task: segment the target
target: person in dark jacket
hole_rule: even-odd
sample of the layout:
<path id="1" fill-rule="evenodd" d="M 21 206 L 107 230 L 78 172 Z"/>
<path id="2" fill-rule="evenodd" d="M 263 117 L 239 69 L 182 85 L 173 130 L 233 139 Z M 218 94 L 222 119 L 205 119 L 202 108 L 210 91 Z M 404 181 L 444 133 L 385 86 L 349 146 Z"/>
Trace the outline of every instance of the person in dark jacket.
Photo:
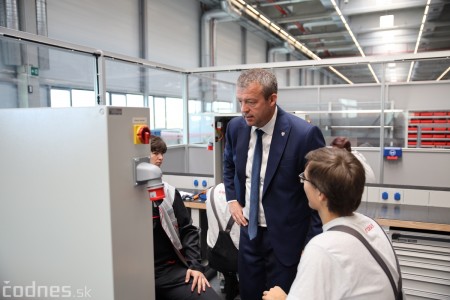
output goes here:
<path id="1" fill-rule="evenodd" d="M 154 204 L 153 213 L 154 262 L 155 268 L 155 283 L 156 299 L 160 300 L 197 299 L 220 299 L 216 292 L 211 288 L 210 284 L 204 274 L 204 268 L 201 262 L 198 228 L 193 225 L 188 211 L 184 205 L 180 194 L 175 188 L 164 182 L 165 198 L 161 201 Z M 163 161 L 163 156 L 167 149 L 165 142 L 159 136 L 152 136 L 150 145 L 151 149 L 151 163 L 160 167 Z"/>
<path id="2" fill-rule="evenodd" d="M 227 125 L 224 155 L 224 170 L 223 177 L 228 207 L 236 223 L 240 226 L 239 257 L 238 271 L 239 275 L 240 295 L 243 300 L 261 299 L 262 292 L 275 285 L 288 290 L 294 280 L 302 252 L 308 241 L 322 231 L 320 219 L 316 211 L 310 208 L 304 191 L 298 180 L 298 174 L 305 170 L 305 155 L 310 151 L 325 146 L 324 138 L 319 128 L 283 110 L 277 105 L 278 91 L 277 79 L 271 71 L 260 69 L 250 69 L 242 72 L 237 81 L 236 94 L 243 115 L 233 118 Z"/>

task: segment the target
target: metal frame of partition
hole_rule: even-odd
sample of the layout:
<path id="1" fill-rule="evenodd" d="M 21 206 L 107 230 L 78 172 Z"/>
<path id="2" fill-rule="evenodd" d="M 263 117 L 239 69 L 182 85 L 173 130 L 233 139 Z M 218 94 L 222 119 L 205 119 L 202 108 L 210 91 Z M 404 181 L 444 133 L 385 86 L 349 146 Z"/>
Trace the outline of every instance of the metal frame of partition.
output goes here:
<path id="1" fill-rule="evenodd" d="M 189 76 L 191 75 L 212 80 L 218 80 L 214 78 L 208 78 L 210 74 L 217 74 L 231 72 L 238 72 L 244 70 L 255 68 L 261 68 L 275 70 L 280 70 L 292 68 L 331 68 L 341 66 L 346 66 L 370 64 L 385 64 L 398 62 L 400 63 L 431 60 L 450 59 L 450 51 L 429 52 L 414 54 L 409 54 L 386 56 L 376 56 L 345 58 L 340 58 L 321 60 L 308 60 L 281 62 L 205 67 L 185 69 L 137 58 L 74 44 L 52 39 L 47 37 L 0 27 L 0 36 L 9 39 L 28 43 L 73 51 L 92 55 L 95 59 L 95 83 L 94 83 L 97 105 L 101 105 L 105 104 L 106 87 L 106 70 L 105 65 L 107 59 L 129 63 L 151 69 L 173 72 L 182 75 L 182 91 L 184 118 L 183 124 L 186 132 L 183 136 L 183 144 L 189 144 L 188 100 L 189 96 Z M 381 88 L 380 99 L 381 106 L 380 109 L 381 118 L 380 123 L 380 146 L 384 144 L 384 113 L 387 109 L 383 106 L 386 100 L 386 84 L 384 75 L 380 84 L 372 84 Z M 380 150 L 380 182 L 383 182 L 383 154 Z M 350 84 L 342 84 L 339 86 L 350 86 Z"/>

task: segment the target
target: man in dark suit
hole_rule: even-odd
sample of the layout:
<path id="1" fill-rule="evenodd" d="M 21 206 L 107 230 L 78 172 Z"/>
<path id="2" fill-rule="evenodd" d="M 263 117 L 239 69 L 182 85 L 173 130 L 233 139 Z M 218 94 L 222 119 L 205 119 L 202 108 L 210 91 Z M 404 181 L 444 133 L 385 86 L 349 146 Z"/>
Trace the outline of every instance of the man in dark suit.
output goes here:
<path id="1" fill-rule="evenodd" d="M 275 285 L 279 286 L 288 291 L 294 279 L 302 251 L 309 240 L 322 231 L 320 219 L 315 211 L 310 208 L 298 175 L 304 171 L 305 161 L 304 157 L 309 151 L 325 146 L 324 139 L 320 129 L 297 117 L 282 110 L 277 104 L 277 79 L 271 72 L 261 69 L 253 69 L 242 72 L 237 82 L 237 98 L 240 104 L 243 117 L 236 117 L 229 122 L 226 132 L 226 144 L 224 154 L 224 181 L 229 209 L 237 224 L 241 226 L 239 250 L 239 275 L 241 299 L 246 300 L 261 299 L 263 291 Z M 254 150 L 262 143 L 262 157 L 257 159 L 261 166 L 259 171 L 252 171 L 254 156 L 261 156 Z M 252 172 L 261 176 L 253 184 L 257 191 L 252 190 Z M 258 138 L 257 129 L 262 130 L 262 138 Z M 254 202 L 250 198 L 257 198 Z"/>

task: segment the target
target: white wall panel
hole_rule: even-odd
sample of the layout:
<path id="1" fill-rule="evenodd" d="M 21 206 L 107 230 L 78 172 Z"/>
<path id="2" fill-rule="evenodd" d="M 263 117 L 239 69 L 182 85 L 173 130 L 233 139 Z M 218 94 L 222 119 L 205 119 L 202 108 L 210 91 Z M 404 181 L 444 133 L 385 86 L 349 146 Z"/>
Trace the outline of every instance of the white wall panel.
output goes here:
<path id="1" fill-rule="evenodd" d="M 395 102 L 396 108 L 401 108 L 407 110 L 427 110 L 446 109 L 450 109 L 450 104 L 448 95 L 450 95 L 450 84 L 443 82 L 436 83 L 435 81 L 430 83 L 414 85 L 391 85 L 388 90 L 389 94 L 389 100 Z"/>
<path id="2" fill-rule="evenodd" d="M 49 0 L 47 3 L 48 25 L 48 36 L 55 39 L 90 47 L 118 53 L 135 57 L 139 57 L 139 32 L 138 1 L 120 1 L 98 0 L 94 1 L 84 0 L 70 1 L 72 0 Z"/>
<path id="3" fill-rule="evenodd" d="M 185 68 L 200 67 L 199 57 L 200 46 L 200 5 L 198 0 L 148 0 L 148 34 L 149 44 L 148 46 L 149 60 L 178 67 Z"/>
<path id="4" fill-rule="evenodd" d="M 266 41 L 248 31 L 247 32 L 247 40 L 246 44 L 247 50 L 247 60 L 247 64 L 261 63 L 265 63 L 266 61 L 266 54 L 267 50 Z"/>
<path id="5" fill-rule="evenodd" d="M 241 64 L 241 29 L 239 24 L 234 22 L 218 22 L 216 28 L 216 37 L 217 35 L 216 44 L 216 66 L 231 65 Z"/>

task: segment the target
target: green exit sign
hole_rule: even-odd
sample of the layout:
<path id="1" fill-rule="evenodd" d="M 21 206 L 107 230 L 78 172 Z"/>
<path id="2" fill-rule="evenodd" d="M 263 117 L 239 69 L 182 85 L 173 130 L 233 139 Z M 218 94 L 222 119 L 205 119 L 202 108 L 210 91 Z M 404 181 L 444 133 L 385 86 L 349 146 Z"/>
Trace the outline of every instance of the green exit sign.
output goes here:
<path id="1" fill-rule="evenodd" d="M 39 76 L 39 69 L 40 68 L 36 67 L 31 66 L 30 74 L 33 76 Z"/>

